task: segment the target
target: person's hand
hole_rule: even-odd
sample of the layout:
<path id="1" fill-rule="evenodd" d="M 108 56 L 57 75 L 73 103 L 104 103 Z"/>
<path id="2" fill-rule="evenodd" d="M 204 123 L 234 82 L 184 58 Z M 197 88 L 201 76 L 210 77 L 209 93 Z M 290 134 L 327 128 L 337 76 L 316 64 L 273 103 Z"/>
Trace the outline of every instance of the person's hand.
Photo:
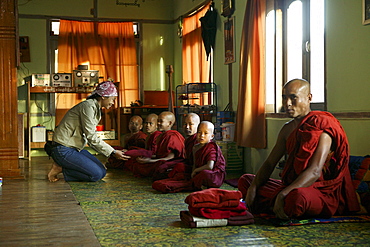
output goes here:
<path id="1" fill-rule="evenodd" d="M 249 211 L 252 212 L 254 211 L 254 202 L 256 195 L 256 188 L 254 186 L 250 186 L 247 192 L 247 194 L 245 198 L 245 202 Z"/>
<path id="2" fill-rule="evenodd" d="M 193 170 L 191 174 L 191 178 L 192 178 L 197 174 L 196 170 Z"/>
<path id="3" fill-rule="evenodd" d="M 131 158 L 130 156 L 125 155 L 123 150 L 116 150 L 115 154 L 113 155 L 118 159 L 123 160 L 127 160 Z"/>
<path id="4" fill-rule="evenodd" d="M 274 206 L 273 210 L 277 218 L 285 220 L 287 220 L 290 218 L 285 214 L 284 209 L 284 200 L 285 196 L 280 192 L 277 196 L 275 200 Z"/>
<path id="5" fill-rule="evenodd" d="M 137 162 L 142 163 L 150 163 L 151 161 L 151 159 L 147 157 L 138 157 L 136 158 Z"/>

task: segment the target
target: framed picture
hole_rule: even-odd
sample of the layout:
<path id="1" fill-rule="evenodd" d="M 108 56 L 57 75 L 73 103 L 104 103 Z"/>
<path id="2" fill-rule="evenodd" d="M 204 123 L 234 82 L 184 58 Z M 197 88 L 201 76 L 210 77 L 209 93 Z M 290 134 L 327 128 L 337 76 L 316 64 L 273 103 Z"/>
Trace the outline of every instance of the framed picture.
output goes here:
<path id="1" fill-rule="evenodd" d="M 365 25 L 370 24 L 370 0 L 363 0 L 363 25 Z"/>
<path id="2" fill-rule="evenodd" d="M 233 0 L 221 0 L 222 10 L 222 11 L 221 15 L 225 17 L 229 17 L 233 14 L 235 9 L 234 10 L 234 5 Z"/>
<path id="3" fill-rule="evenodd" d="M 225 55 L 225 60 L 224 64 L 229 64 L 235 62 L 235 44 L 234 31 L 235 17 L 231 17 L 233 18 L 229 18 L 225 21 L 224 22 L 224 35 Z"/>

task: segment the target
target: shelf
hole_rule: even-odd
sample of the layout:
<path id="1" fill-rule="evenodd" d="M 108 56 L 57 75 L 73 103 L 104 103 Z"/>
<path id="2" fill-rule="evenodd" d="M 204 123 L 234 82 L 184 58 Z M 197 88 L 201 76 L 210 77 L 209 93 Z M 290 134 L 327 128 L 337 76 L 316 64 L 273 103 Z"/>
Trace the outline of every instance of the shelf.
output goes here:
<path id="1" fill-rule="evenodd" d="M 44 148 L 44 145 L 47 143 L 45 142 L 31 142 L 30 145 L 31 145 L 31 149 L 36 148 L 34 149 L 39 148 Z"/>
<path id="2" fill-rule="evenodd" d="M 29 111 L 31 104 L 31 94 L 50 94 L 59 93 L 66 94 L 64 93 L 87 94 L 92 93 L 95 87 L 61 87 L 39 86 L 31 87 L 29 82 L 18 87 L 18 100 L 25 101 L 26 113 L 25 111 L 26 121 L 24 130 L 25 132 L 25 143 L 24 148 L 27 155 L 23 155 L 29 159 L 30 159 L 31 149 L 44 148 L 45 142 L 31 142 L 31 132 L 30 119 L 31 115 Z M 107 144 L 114 146 L 120 146 L 120 140 L 121 136 L 120 129 L 120 118 L 121 120 L 120 111 L 121 107 L 120 107 L 119 102 L 117 106 L 113 107 L 110 109 L 104 109 L 102 119 L 103 125 L 109 129 L 117 129 L 117 134 L 116 139 L 110 140 L 104 140 Z M 63 113 L 62 118 L 66 112 L 70 109 L 55 108 L 55 120 L 56 124 L 58 124 L 57 120 L 59 115 Z M 117 101 L 120 102 L 118 95 Z"/>
<path id="3" fill-rule="evenodd" d="M 188 83 L 190 84 L 180 85 L 176 87 L 176 121 L 182 123 L 183 118 L 185 114 L 191 113 L 195 113 L 199 115 L 202 120 L 213 121 L 217 114 L 217 88 L 215 83 Z"/>
<path id="4" fill-rule="evenodd" d="M 41 86 L 37 86 L 35 87 L 30 87 L 30 93 L 90 93 L 94 91 L 94 88 L 92 87 L 57 87 Z"/>

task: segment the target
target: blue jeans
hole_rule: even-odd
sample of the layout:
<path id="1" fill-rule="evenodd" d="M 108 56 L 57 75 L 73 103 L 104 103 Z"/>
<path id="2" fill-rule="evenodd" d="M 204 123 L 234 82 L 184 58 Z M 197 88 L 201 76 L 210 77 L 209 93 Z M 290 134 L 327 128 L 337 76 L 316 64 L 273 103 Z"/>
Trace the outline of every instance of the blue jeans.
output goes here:
<path id="1" fill-rule="evenodd" d="M 60 145 L 53 148 L 51 156 L 58 165 L 62 167 L 63 172 L 65 181 L 79 181 L 94 182 L 104 178 L 106 174 L 106 170 L 103 164 L 94 156 L 86 150 L 79 151 L 74 148 L 67 147 Z"/>

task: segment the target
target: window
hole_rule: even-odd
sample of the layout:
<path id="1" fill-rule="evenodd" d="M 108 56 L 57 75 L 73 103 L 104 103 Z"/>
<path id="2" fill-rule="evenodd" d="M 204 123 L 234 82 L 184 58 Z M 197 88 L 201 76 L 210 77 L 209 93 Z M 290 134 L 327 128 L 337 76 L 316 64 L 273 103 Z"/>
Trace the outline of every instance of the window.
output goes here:
<path id="1" fill-rule="evenodd" d="M 53 73 L 57 73 L 58 71 L 58 39 L 60 23 L 59 20 L 51 20 L 50 23 L 50 35 L 49 42 L 50 50 L 49 48 L 50 54 L 50 58 L 49 56 L 50 62 L 50 72 Z M 140 43 L 139 38 L 140 32 L 139 27 L 139 23 L 134 23 L 133 27 L 133 31 L 135 36 L 138 58 L 137 56 L 137 60 L 139 64 L 138 66 L 140 67 L 140 61 L 139 57 L 140 51 Z"/>
<path id="2" fill-rule="evenodd" d="M 324 63 L 325 59 L 324 38 L 325 17 L 324 19 L 325 1 L 321 0 L 267 0 L 266 23 L 266 112 L 280 112 L 282 107 L 281 98 L 282 87 L 286 81 L 296 78 L 302 78 L 308 80 L 311 84 L 311 90 L 313 97 L 311 109 L 325 110 L 325 78 Z"/>

